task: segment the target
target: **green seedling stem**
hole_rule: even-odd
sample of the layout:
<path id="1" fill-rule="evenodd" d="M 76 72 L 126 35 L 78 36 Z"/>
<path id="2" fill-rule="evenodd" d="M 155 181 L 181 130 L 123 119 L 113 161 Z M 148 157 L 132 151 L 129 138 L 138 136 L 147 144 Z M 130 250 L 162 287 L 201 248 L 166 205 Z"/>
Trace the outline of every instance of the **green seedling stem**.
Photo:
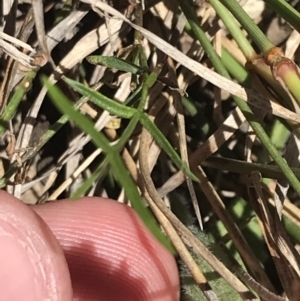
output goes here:
<path id="1" fill-rule="evenodd" d="M 236 20 L 224 5 L 218 0 L 210 0 L 209 2 L 215 10 L 218 15 L 223 22 L 227 29 L 229 31 L 248 61 L 252 61 L 253 58 L 257 57 L 257 54 L 245 36 L 245 35 L 241 30 Z"/>
<path id="2" fill-rule="evenodd" d="M 233 78 L 234 78 L 240 83 L 246 86 L 250 87 L 251 82 L 250 75 L 246 68 L 239 63 L 225 48 L 222 48 L 221 57 L 222 62 L 227 70 Z"/>
<path id="3" fill-rule="evenodd" d="M 225 7 L 230 11 L 248 33 L 253 40 L 255 44 L 259 47 L 260 51 L 264 54 L 266 53 L 274 47 L 274 45 L 268 40 L 264 34 L 245 11 L 243 9 L 240 5 L 236 0 L 220 0 Z"/>

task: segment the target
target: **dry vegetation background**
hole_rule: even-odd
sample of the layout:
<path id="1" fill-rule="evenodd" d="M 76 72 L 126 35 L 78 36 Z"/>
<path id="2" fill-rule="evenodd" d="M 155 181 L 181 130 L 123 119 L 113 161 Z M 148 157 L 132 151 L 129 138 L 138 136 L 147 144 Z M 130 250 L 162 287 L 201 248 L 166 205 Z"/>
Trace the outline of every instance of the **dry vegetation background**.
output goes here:
<path id="1" fill-rule="evenodd" d="M 216 74 L 210 60 L 186 23 L 177 2 L 149 0 L 141 3 L 143 7 L 141 18 L 139 4 L 134 1 L 108 1 L 108 5 L 95 1 L 32 1 L 6 1 L 2 1 L 0 41 L 0 107 L 1 159 L 0 163 L 1 187 L 28 203 L 33 204 L 73 196 L 102 165 L 102 170 L 86 190 L 85 195 L 99 195 L 130 203 L 123 188 L 108 164 L 103 166 L 106 156 L 76 124 L 76 120 L 56 122 L 63 115 L 52 102 L 40 80 L 41 75 L 47 75 L 74 104 L 82 96 L 60 79 L 64 75 L 93 88 L 118 103 L 124 103 L 145 81 L 144 73 L 136 74 L 89 63 L 86 59 L 89 55 L 101 55 L 131 60 L 134 49 L 141 44 L 147 59 L 149 72 L 160 66 L 158 78 L 149 91 L 144 111 L 157 126 L 200 181 L 196 182 L 185 176 L 139 122 L 119 151 L 122 159 L 129 173 L 124 176 L 132 178 L 177 250 L 182 282 L 182 300 L 293 300 L 299 300 L 300 280 L 300 259 L 297 249 L 300 242 L 299 197 L 293 189 L 283 191 L 284 204 L 281 217 L 274 208 L 276 183 L 282 176 L 253 132 L 232 99 L 231 93 L 247 101 L 250 92 L 254 90 L 264 97 L 270 97 L 258 88 L 266 85 L 265 81 L 246 72 L 245 80 L 250 80 L 251 89 L 246 91 L 234 80 L 228 80 Z M 299 34 L 261 0 L 239 0 L 242 6 L 273 44 L 284 49 L 287 56 L 299 62 Z M 191 4 L 199 19 L 199 23 L 219 55 L 230 65 L 227 53 L 234 59 L 236 68 L 243 68 L 247 60 L 208 2 L 201 0 Z M 86 98 L 80 110 L 113 145 L 117 143 L 130 121 L 111 114 Z M 283 154 L 290 129 L 274 115 L 300 122 L 298 116 L 275 103 L 262 120 L 262 125 L 279 151 Z M 139 95 L 129 106 L 138 108 Z M 299 10 L 299 1 L 287 1 Z M 147 30 L 138 35 L 140 25 Z M 296 155 L 297 145 L 290 148 Z M 255 107 L 260 106 L 259 98 Z"/>

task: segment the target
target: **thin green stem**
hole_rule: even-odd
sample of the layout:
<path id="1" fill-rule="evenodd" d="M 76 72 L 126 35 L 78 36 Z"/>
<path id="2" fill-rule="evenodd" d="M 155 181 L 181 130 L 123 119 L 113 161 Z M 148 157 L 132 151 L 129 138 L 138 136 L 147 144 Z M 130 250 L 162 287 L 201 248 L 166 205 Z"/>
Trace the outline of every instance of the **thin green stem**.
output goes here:
<path id="1" fill-rule="evenodd" d="M 245 116 L 247 120 L 253 129 L 260 140 L 267 150 L 270 155 L 288 180 L 291 185 L 300 197 L 300 184 L 298 180 L 294 174 L 291 170 L 286 162 L 278 152 L 276 148 L 272 143 L 270 139 L 259 122 L 255 117 L 252 111 L 246 102 L 241 99 L 237 97 L 232 97 Z M 212 60 L 212 63 L 218 73 L 227 78 L 231 78 L 228 73 L 221 60 L 215 51 L 207 37 L 201 28 L 198 24 L 197 19 L 193 11 L 186 0 L 178 0 L 181 8 L 191 26 L 191 28 L 207 54 Z M 236 11 L 240 11 L 241 7 Z M 233 1 L 228 0 L 229 3 Z M 250 17 L 246 14 L 248 18 Z"/>
<path id="2" fill-rule="evenodd" d="M 222 62 L 227 70 L 233 78 L 234 78 L 240 83 L 244 86 L 250 87 L 251 85 L 251 79 L 249 74 L 245 67 L 240 64 L 225 48 L 222 48 L 221 57 Z"/>
<path id="3" fill-rule="evenodd" d="M 239 160 L 229 158 L 217 157 L 210 157 L 201 164 L 206 167 L 214 168 L 220 170 L 224 170 L 240 174 L 249 174 L 253 171 L 259 171 L 264 178 L 277 179 L 282 179 L 283 177 L 281 170 L 275 165 L 269 165 L 257 163 L 251 163 Z M 300 168 L 291 168 L 297 177 L 300 180 Z"/>
<path id="4" fill-rule="evenodd" d="M 300 32 L 300 13 L 285 0 L 264 0 L 275 12 L 288 22 L 299 32 Z"/>
<path id="5" fill-rule="evenodd" d="M 209 0 L 210 3 L 215 10 L 218 15 L 225 25 L 227 29 L 230 33 L 238 45 L 248 61 L 250 61 L 257 56 L 257 54 L 241 30 L 236 20 L 224 5 L 218 0 Z"/>
<path id="6" fill-rule="evenodd" d="M 234 16 L 240 23 L 242 26 L 248 33 L 255 43 L 263 53 L 266 53 L 274 47 L 274 45 L 268 40 L 264 34 L 254 22 L 252 18 L 248 15 L 236 0 L 219 0 Z"/>
<path id="7" fill-rule="evenodd" d="M 7 128 L 8 122 L 11 120 L 15 113 L 21 101 L 31 85 L 31 84 L 37 73 L 36 71 L 31 71 L 27 73 L 22 81 L 17 87 L 3 114 L 0 119 L 0 136 L 2 136 L 4 132 Z"/>
<path id="8" fill-rule="evenodd" d="M 108 170 L 109 165 L 109 161 L 107 157 L 105 157 L 105 158 L 89 178 L 84 181 L 84 182 L 76 191 L 72 196 L 72 198 L 78 198 L 84 195 L 88 191 L 95 181 L 105 175 L 105 174 Z M 115 148 L 117 152 L 120 152 L 121 150 L 127 142 L 129 137 L 130 137 L 134 130 L 139 120 L 138 115 L 134 115 L 119 140 L 115 146 L 111 146 Z"/>
<path id="9" fill-rule="evenodd" d="M 155 81 L 157 75 L 154 71 L 152 74 L 147 77 L 147 84 L 143 86 L 141 100 L 139 105 L 139 109 L 131 108 L 118 103 L 110 99 L 88 87 L 87 87 L 80 83 L 69 79 L 64 80 L 75 90 L 83 95 L 88 96 L 91 101 L 92 101 L 100 107 L 112 114 L 116 114 L 117 116 L 125 118 L 130 119 L 136 114 L 138 114 L 140 121 L 147 129 L 151 134 L 156 141 L 163 149 L 168 155 L 177 167 L 193 180 L 198 181 L 197 177 L 193 174 L 187 166 L 181 159 L 177 152 L 171 145 L 166 138 L 153 122 L 151 122 L 147 115 L 143 113 L 141 109 L 144 105 L 144 102 L 148 94 L 148 90 Z"/>
<path id="10" fill-rule="evenodd" d="M 253 66 L 258 74 L 263 77 L 278 94 L 282 96 L 282 103 L 288 108 L 294 108 L 291 104 L 290 96 L 284 91 L 277 81 L 275 81 L 273 75 L 271 74 L 269 66 L 266 66 L 264 61 L 258 58 L 256 53 L 245 36 L 242 32 L 239 26 L 236 21 L 226 8 L 221 4 L 219 0 L 210 0 L 211 5 L 212 5 L 230 33 L 244 54 L 248 62 L 253 63 L 252 67 Z M 264 39 L 261 35 L 260 40 L 262 42 L 266 42 L 266 36 Z M 253 21 L 253 29 L 256 26 Z M 295 93 L 293 95 L 298 91 L 294 89 Z"/>
<path id="11" fill-rule="evenodd" d="M 219 56 L 218 55 L 214 50 L 210 42 L 205 33 L 201 28 L 199 24 L 198 20 L 194 12 L 191 8 L 188 1 L 182 0 L 177 0 L 182 10 L 185 15 L 192 30 L 197 39 L 198 39 L 210 60 L 213 62 L 214 66 L 218 73 L 219 73 L 225 77 L 229 78 L 229 75 L 225 68 L 224 68 Z"/>
<path id="12" fill-rule="evenodd" d="M 124 188 L 126 196 L 130 199 L 132 205 L 141 218 L 145 223 L 149 229 L 156 237 L 160 242 L 172 252 L 174 250 L 170 243 L 162 233 L 149 210 L 144 207 L 142 199 L 138 191 L 135 183 L 130 175 L 121 158 L 119 153 L 115 148 L 110 146 L 109 141 L 102 132 L 97 131 L 94 127 L 94 124 L 85 116 L 73 108 L 71 104 L 61 91 L 56 86 L 50 86 L 48 82 L 44 78 L 43 82 L 48 88 L 48 92 L 52 100 L 59 110 L 68 115 L 84 132 L 88 133 L 95 144 L 99 148 L 101 148 L 106 155 L 112 169 L 114 175 L 120 184 Z"/>

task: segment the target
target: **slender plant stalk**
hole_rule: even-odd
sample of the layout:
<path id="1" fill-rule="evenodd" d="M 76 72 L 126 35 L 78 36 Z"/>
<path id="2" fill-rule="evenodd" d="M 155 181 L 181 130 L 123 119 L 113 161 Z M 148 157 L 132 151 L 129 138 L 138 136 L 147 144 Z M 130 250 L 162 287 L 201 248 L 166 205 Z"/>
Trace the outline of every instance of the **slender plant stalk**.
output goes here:
<path id="1" fill-rule="evenodd" d="M 264 0 L 275 12 L 288 22 L 299 32 L 300 32 L 300 21 L 299 23 L 300 17 L 300 13 L 285 0 Z"/>
<path id="2" fill-rule="evenodd" d="M 266 53 L 271 50 L 274 46 L 266 37 L 264 34 L 245 11 L 243 9 L 240 5 L 236 0 L 220 0 L 225 7 L 229 10 L 240 23 L 245 30 L 246 30 L 253 40 L 256 45 L 258 46 L 262 53 Z"/>
<path id="3" fill-rule="evenodd" d="M 144 207 L 142 199 L 132 178 L 128 174 L 128 172 L 117 150 L 109 145 L 109 142 L 102 132 L 98 132 L 94 127 L 93 123 L 85 116 L 74 109 L 68 100 L 58 88 L 54 86 L 50 86 L 46 80 L 43 80 L 44 84 L 48 87 L 48 92 L 55 105 L 64 113 L 70 116 L 70 117 L 84 132 L 88 133 L 97 147 L 101 148 L 106 155 L 110 164 L 115 177 L 124 189 L 127 196 L 130 200 L 134 208 L 149 229 L 164 246 L 174 253 L 174 249 L 171 244 L 162 233 L 156 223 L 155 223 L 152 215 L 148 209 Z"/>
<path id="4" fill-rule="evenodd" d="M 240 48 L 248 61 L 252 61 L 256 56 L 257 58 L 257 54 L 245 36 L 245 35 L 241 30 L 236 20 L 224 5 L 218 0 L 209 0 L 210 3 L 215 10 L 218 15 L 225 25 L 227 29 L 231 34 L 234 39 L 237 43 Z"/>
<path id="5" fill-rule="evenodd" d="M 300 197 L 300 183 L 297 178 L 291 170 L 286 162 L 278 152 L 276 148 L 273 144 L 260 123 L 256 118 L 253 113 L 248 104 L 241 99 L 237 97 L 232 97 L 245 116 L 247 120 L 255 132 L 257 136 L 265 147 L 270 155 L 288 180 L 291 185 L 295 190 Z M 207 54 L 212 61 L 213 66 L 214 66 L 218 73 L 227 78 L 231 78 L 230 77 L 221 60 L 212 46 L 210 42 L 205 34 L 199 25 L 196 17 L 188 2 L 182 0 L 178 0 L 179 4 L 189 23 L 194 33 L 204 49 Z M 267 43 L 264 47 L 267 49 L 270 49 L 268 47 L 273 45 Z M 231 3 L 233 1 L 229 0 L 227 1 Z M 240 5 L 237 11 L 240 11 Z M 250 17 L 244 12 L 249 19 Z M 236 0 L 234 4 L 237 4 Z M 263 40 L 265 41 L 265 37 Z"/>

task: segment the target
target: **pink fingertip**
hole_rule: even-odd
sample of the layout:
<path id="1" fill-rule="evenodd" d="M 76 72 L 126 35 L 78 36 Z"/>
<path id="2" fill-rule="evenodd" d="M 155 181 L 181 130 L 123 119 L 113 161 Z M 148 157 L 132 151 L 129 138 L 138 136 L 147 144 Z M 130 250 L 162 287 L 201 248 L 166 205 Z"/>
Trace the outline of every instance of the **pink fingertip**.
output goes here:
<path id="1" fill-rule="evenodd" d="M 68 301 L 72 300 L 72 293 L 70 277 L 66 261 L 60 245 L 49 228 L 42 219 L 27 206 L 17 199 L 5 192 L 0 190 L 0 278 L 0 301 L 7 301 L 17 300 L 28 301 L 39 301 L 43 300 L 60 301 Z"/>
<path id="2" fill-rule="evenodd" d="M 65 200 L 34 207 L 37 213 L 41 215 L 48 224 L 64 249 L 70 270 L 74 293 L 74 300 L 79 301 L 131 301 L 179 301 L 179 280 L 177 266 L 174 258 L 153 236 L 148 230 L 132 208 L 112 200 L 94 197 L 90 198 L 86 197 L 76 201 Z"/>

